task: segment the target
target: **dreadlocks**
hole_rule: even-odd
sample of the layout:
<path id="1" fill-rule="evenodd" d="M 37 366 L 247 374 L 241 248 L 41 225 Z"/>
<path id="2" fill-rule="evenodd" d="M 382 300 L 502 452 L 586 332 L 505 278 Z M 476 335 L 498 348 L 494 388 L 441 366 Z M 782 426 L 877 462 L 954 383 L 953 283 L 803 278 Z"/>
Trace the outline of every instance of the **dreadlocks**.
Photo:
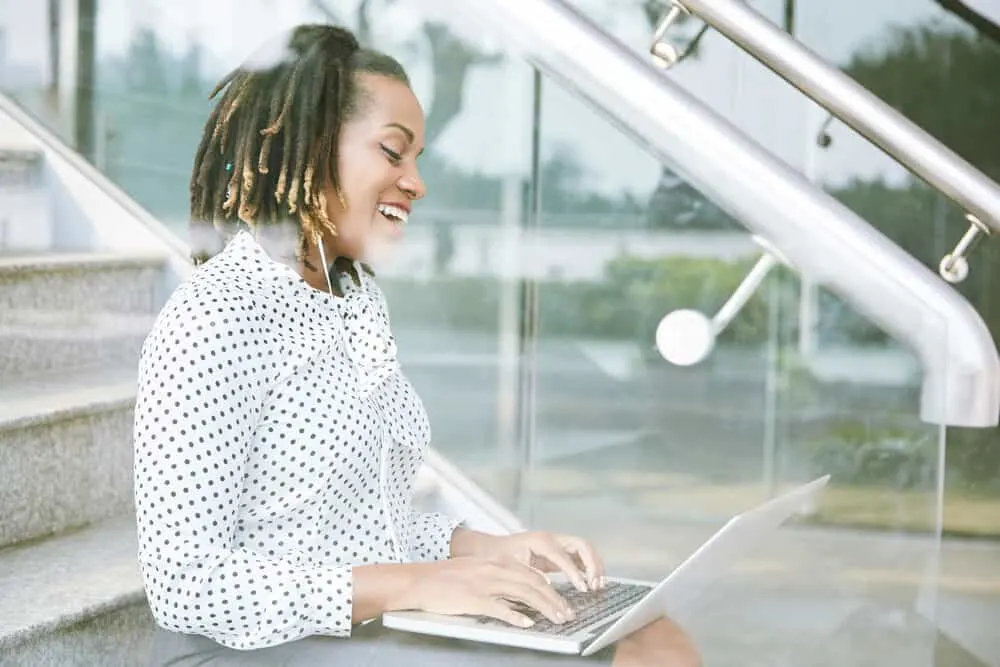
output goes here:
<path id="1" fill-rule="evenodd" d="M 327 213 L 326 185 L 331 184 L 342 205 L 346 205 L 337 170 L 341 125 L 366 107 L 365 93 L 356 76 L 367 73 L 385 76 L 410 85 L 404 69 L 396 60 L 382 53 L 361 48 L 352 32 L 331 25 L 302 25 L 293 30 L 280 60 L 257 67 L 246 63 L 223 78 L 210 95 L 211 100 L 222 94 L 209 117 L 195 157 L 190 185 L 190 206 L 193 259 L 198 265 L 217 252 L 241 221 L 252 228 L 295 221 L 300 229 L 299 253 L 303 254 L 310 239 L 323 232 L 337 233 Z"/>

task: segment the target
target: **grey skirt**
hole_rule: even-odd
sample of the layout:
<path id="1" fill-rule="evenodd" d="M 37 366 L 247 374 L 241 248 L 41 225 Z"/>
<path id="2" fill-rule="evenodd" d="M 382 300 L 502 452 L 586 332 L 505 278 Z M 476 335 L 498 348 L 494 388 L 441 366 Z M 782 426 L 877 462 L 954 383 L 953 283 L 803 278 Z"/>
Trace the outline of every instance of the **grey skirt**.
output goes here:
<path id="1" fill-rule="evenodd" d="M 572 664 L 593 667 L 612 664 L 614 649 L 610 647 L 588 658 L 555 654 L 405 633 L 383 628 L 379 620 L 355 627 L 350 638 L 312 637 L 277 646 L 250 651 L 240 651 L 228 648 L 204 637 L 180 634 L 158 629 L 153 640 L 148 667 L 389 667 L 456 667 L 463 666 L 486 667 L 513 665 L 520 667 L 555 667 Z"/>

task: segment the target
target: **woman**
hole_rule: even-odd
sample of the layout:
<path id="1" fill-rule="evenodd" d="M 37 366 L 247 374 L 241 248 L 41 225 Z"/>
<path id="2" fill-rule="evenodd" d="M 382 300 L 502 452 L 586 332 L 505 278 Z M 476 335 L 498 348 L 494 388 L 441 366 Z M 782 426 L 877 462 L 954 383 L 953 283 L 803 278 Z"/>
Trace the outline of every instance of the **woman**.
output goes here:
<path id="1" fill-rule="evenodd" d="M 143 349 L 135 425 L 135 485 L 141 568 L 152 613 L 161 629 L 154 640 L 153 665 L 313 665 L 485 663 L 554 664 L 568 658 L 392 632 L 368 621 L 389 610 L 414 609 L 447 614 L 481 614 L 524 626 L 530 622 L 506 601 L 523 602 L 558 623 L 572 617 L 572 611 L 538 571 L 564 571 L 581 590 L 602 586 L 603 568 L 591 545 L 579 538 L 536 532 L 500 537 L 477 533 L 442 515 L 414 513 L 410 505 L 411 486 L 430 432 L 421 402 L 399 368 L 384 300 L 365 263 L 396 243 L 424 187 L 415 164 L 424 140 L 424 117 L 401 65 L 387 56 L 360 48 L 351 33 L 332 26 L 302 26 L 223 80 L 195 159 L 191 184 L 192 242 L 199 268 L 169 299 Z M 697 657 L 680 628 L 663 619 L 595 658 L 616 664 L 695 664 Z"/>

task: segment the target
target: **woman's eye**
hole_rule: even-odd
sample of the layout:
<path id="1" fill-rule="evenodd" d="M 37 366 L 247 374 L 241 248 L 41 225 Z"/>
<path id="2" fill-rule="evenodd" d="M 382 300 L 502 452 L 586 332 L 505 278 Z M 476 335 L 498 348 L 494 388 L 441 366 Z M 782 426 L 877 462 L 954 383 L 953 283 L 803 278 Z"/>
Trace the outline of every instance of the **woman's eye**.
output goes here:
<path id="1" fill-rule="evenodd" d="M 402 158 L 401 154 L 395 151 L 384 145 L 381 146 L 382 151 L 393 164 L 397 164 L 401 162 Z"/>

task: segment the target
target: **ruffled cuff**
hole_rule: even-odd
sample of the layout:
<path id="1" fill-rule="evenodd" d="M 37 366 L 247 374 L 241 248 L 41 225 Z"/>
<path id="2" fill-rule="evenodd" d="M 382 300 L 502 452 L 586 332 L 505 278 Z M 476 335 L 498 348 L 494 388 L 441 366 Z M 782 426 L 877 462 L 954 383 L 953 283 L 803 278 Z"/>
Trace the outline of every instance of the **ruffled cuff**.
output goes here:
<path id="1" fill-rule="evenodd" d="M 412 544 L 410 556 L 414 562 L 445 560 L 449 558 L 451 539 L 456 528 L 461 525 L 462 521 L 456 520 L 439 513 L 423 513 L 413 512 L 411 528 Z"/>
<path id="2" fill-rule="evenodd" d="M 350 567 L 341 566 L 328 568 L 311 574 L 311 594 L 309 598 L 309 618 L 313 627 L 312 634 L 340 637 L 347 637 L 351 635 L 353 612 L 353 573 Z"/>

